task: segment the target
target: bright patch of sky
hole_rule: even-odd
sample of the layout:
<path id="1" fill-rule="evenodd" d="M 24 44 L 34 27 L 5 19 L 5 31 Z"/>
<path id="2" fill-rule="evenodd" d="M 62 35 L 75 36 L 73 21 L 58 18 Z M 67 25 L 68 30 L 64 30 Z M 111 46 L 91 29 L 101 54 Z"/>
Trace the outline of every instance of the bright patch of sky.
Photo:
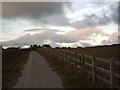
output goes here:
<path id="1" fill-rule="evenodd" d="M 98 36 L 92 37 L 91 36 L 90 44 L 97 45 L 101 45 L 101 42 L 104 40 L 108 40 L 108 36 L 96 35 Z"/>
<path id="2" fill-rule="evenodd" d="M 98 28 L 99 28 L 104 32 L 110 34 L 110 35 L 114 32 L 118 33 L 118 25 L 114 24 L 115 23 L 111 23 L 108 25 L 98 26 Z"/>
<path id="3" fill-rule="evenodd" d="M 75 47 L 80 46 L 76 43 L 78 42 L 74 43 L 61 43 L 60 45 L 64 47 Z"/>
<path id="4" fill-rule="evenodd" d="M 30 24 L 31 23 L 23 19 L 17 19 L 17 20 L 15 19 L 15 20 L 12 20 L 12 19 L 11 20 L 3 20 L 3 22 L 2 22 L 2 36 L 3 36 L 3 40 L 4 40 L 4 34 L 5 36 L 9 36 L 8 38 L 6 37 L 6 39 L 12 39 L 22 35 L 23 34 L 22 32 L 24 31 L 24 30 L 29 28 L 32 27 L 32 24 Z M 10 36 L 12 36 L 10 37 Z"/>
<path id="5" fill-rule="evenodd" d="M 84 19 L 84 15 L 88 15 L 95 14 L 100 16 L 104 15 L 102 14 L 106 12 L 108 16 L 111 14 L 110 9 L 109 11 L 110 8 L 109 7 L 114 4 L 116 3 L 110 2 L 103 4 L 102 2 L 102 5 L 99 5 L 97 2 L 95 5 L 95 2 L 90 2 L 92 3 L 88 2 L 90 3 L 86 2 L 82 2 L 80 3 L 76 2 L 72 4 L 72 11 L 66 10 L 68 9 L 65 9 L 66 13 L 66 17 L 70 19 L 70 22 L 72 22 Z M 96 4 L 98 5 L 100 6 L 96 6 Z"/>
<path id="6" fill-rule="evenodd" d="M 26 46 L 22 46 L 21 49 L 31 48 L 30 47 L 29 45 L 24 45 Z"/>

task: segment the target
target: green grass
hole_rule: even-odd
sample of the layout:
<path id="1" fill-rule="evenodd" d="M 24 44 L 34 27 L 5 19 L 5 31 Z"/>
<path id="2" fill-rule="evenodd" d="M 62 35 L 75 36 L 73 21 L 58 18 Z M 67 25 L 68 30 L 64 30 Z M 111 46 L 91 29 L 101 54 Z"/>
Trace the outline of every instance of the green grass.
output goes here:
<path id="1" fill-rule="evenodd" d="M 2 87 L 5 88 L 11 88 L 17 83 L 18 79 L 18 78 L 21 74 L 21 70 L 22 71 L 24 67 L 22 67 L 26 64 L 29 54 L 30 50 L 13 49 L 5 49 L 7 50 L 3 50 L 2 53 Z"/>

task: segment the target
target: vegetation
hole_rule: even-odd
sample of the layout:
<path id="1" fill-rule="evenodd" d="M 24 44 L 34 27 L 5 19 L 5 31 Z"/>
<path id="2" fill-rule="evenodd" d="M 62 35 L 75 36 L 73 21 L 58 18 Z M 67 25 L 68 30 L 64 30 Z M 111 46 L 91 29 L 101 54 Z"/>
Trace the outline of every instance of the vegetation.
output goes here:
<path id="1" fill-rule="evenodd" d="M 45 44 L 41 47 L 46 48 L 50 48 L 52 47 L 48 44 Z"/>
<path id="2" fill-rule="evenodd" d="M 79 75 L 74 71 L 73 71 L 72 67 L 69 67 L 69 71 L 71 72 L 66 72 L 66 70 L 64 66 L 63 67 L 62 63 L 59 62 L 59 58 L 57 57 L 52 56 L 49 52 L 49 48 L 48 50 L 44 49 L 39 49 L 38 52 L 47 60 L 48 64 L 52 67 L 54 71 L 58 73 L 60 75 L 63 82 L 64 87 L 67 88 L 84 88 L 88 87 L 86 88 L 91 87 L 110 87 L 104 83 L 99 81 L 100 82 L 96 81 L 96 86 L 93 86 L 91 82 L 92 80 L 91 76 L 84 72 L 85 73 L 80 74 L 80 76 L 76 76 Z M 73 52 L 77 52 L 90 55 L 109 59 L 112 57 L 113 57 L 118 60 L 118 56 L 120 45 L 113 45 L 107 46 L 107 45 L 105 46 L 90 47 L 82 48 L 64 48 L 62 49 L 66 49 Z M 61 49 L 57 47 L 56 47 L 56 49 Z M 98 63 L 101 64 L 102 66 L 102 63 Z M 103 66 L 105 66 L 104 64 Z M 80 71 L 79 73 L 81 73 Z M 77 78 L 78 77 L 80 78 Z"/>
<path id="3" fill-rule="evenodd" d="M 72 67 L 69 67 L 70 71 L 69 73 L 65 71 L 67 70 L 65 68 L 59 61 L 58 62 L 59 58 L 53 56 L 49 53 L 48 52 L 51 46 L 49 45 L 43 45 L 41 49 L 41 46 L 34 45 L 31 45 L 31 48 L 29 49 L 12 48 L 4 49 L 2 51 L 2 63 L 3 78 L 2 82 L 3 84 L 3 88 L 9 88 L 13 87 L 16 83 L 18 79 L 21 75 L 21 72 L 25 63 L 26 63 L 28 59 L 29 53 L 32 50 L 36 50 L 46 59 L 48 63 L 53 69 L 56 72 L 60 75 L 63 82 L 64 87 L 67 88 L 80 88 L 89 87 L 93 87 L 91 83 L 91 79 L 89 75 L 85 73 L 80 74 L 79 80 L 77 77 L 78 74 L 73 70 L 72 71 Z M 63 47 L 63 49 L 66 49 L 73 52 L 77 52 L 94 56 L 110 59 L 110 57 L 116 57 L 114 58 L 118 60 L 119 54 L 118 56 L 120 45 L 111 45 L 107 46 L 107 45 L 105 46 L 90 47 L 82 48 L 81 47 L 75 48 L 70 48 Z M 56 49 L 60 49 L 60 47 L 56 47 Z M 102 84 L 101 82 L 100 85 Z M 44 49 L 45 47 L 45 51 Z M 79 73 L 81 73 L 80 71 Z"/>
<path id="4" fill-rule="evenodd" d="M 16 83 L 18 79 L 18 77 L 22 76 L 21 75 L 21 72 L 25 63 L 27 62 L 27 60 L 30 50 L 28 49 L 11 48 L 7 48 L 9 49 L 3 49 L 2 52 L 2 80 L 3 78 L 2 83 L 2 87 L 5 88 L 9 88 L 13 87 Z"/>
<path id="5" fill-rule="evenodd" d="M 73 70 L 72 72 L 72 68 L 70 73 L 66 72 L 66 71 L 60 62 L 58 62 L 58 59 L 54 57 L 49 54 L 46 54 L 46 51 L 45 53 L 42 49 L 37 51 L 46 59 L 48 64 L 52 67 L 53 71 L 54 71 L 61 77 L 63 86 L 65 87 L 63 88 L 79 88 L 88 87 L 92 87 L 92 85 L 88 84 L 88 81 L 83 83 L 84 80 L 82 78 L 83 77 L 88 75 L 85 74 L 81 76 L 81 80 L 79 78 L 78 80 L 76 74 Z M 87 86 L 84 86 L 85 85 Z"/>
<path id="6" fill-rule="evenodd" d="M 80 48 L 82 47 L 74 48 L 66 48 L 67 50 L 81 53 L 85 54 L 99 57 L 109 59 L 111 57 L 115 57 L 117 60 L 119 55 L 118 54 L 120 50 L 120 44 L 115 44 L 113 45 L 108 45 L 100 46 L 90 47 Z"/>

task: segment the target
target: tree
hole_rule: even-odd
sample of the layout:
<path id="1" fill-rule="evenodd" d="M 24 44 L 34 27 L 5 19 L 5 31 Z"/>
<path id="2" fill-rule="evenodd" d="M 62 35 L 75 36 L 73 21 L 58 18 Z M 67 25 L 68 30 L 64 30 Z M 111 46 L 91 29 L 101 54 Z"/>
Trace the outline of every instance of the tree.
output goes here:
<path id="1" fill-rule="evenodd" d="M 48 44 L 45 44 L 41 47 L 46 48 L 50 48 L 52 47 Z"/>

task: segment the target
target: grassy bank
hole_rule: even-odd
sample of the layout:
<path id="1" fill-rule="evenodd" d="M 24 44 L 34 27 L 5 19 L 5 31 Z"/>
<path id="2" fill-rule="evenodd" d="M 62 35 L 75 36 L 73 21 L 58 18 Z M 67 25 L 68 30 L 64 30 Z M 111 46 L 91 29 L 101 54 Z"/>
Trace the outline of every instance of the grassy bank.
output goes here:
<path id="1" fill-rule="evenodd" d="M 75 72 L 74 71 L 73 72 L 71 68 L 71 72 L 68 73 L 68 71 L 67 73 L 63 65 L 59 62 L 58 63 L 58 59 L 57 58 L 50 55 L 51 54 L 45 54 L 47 53 L 42 50 L 43 49 L 40 50 L 39 48 L 38 52 L 46 59 L 48 64 L 52 67 L 53 71 L 54 71 L 61 77 L 63 86 L 65 87 L 63 88 L 82 88 L 89 87 L 93 87 L 92 84 L 90 84 L 91 81 L 89 79 L 85 81 L 83 77 L 89 78 L 89 76 L 85 73 L 80 76 L 82 77 L 78 79 Z"/>
<path id="2" fill-rule="evenodd" d="M 20 77 L 21 75 L 21 71 L 22 71 L 24 67 L 22 67 L 26 64 L 29 54 L 30 50 L 26 49 L 11 48 L 10 49 L 6 49 L 2 50 L 2 77 L 3 75 L 2 80 L 2 87 L 5 88 L 10 88 L 14 86 L 17 82 L 19 76 Z"/>

